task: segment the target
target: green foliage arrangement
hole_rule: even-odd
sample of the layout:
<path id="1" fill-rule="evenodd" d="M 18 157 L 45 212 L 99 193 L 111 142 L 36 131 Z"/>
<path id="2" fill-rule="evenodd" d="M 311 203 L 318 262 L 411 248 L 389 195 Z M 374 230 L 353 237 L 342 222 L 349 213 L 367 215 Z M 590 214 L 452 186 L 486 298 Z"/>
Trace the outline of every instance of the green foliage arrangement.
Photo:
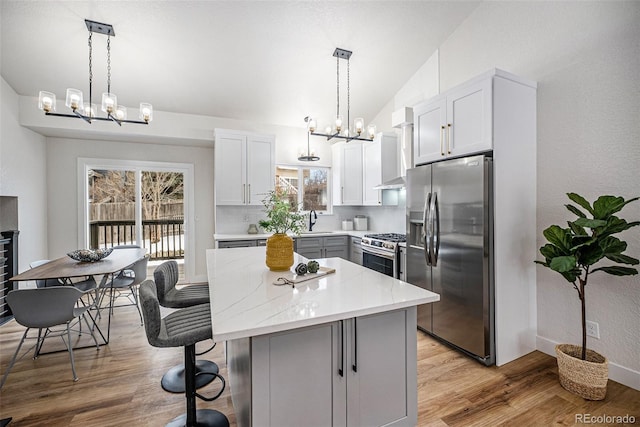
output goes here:
<path id="1" fill-rule="evenodd" d="M 549 242 L 539 249 L 545 260 L 535 262 L 561 274 L 576 290 L 581 301 L 582 325 L 582 360 L 586 360 L 586 337 L 585 288 L 590 274 L 600 271 L 618 276 L 637 275 L 638 269 L 615 264 L 638 265 L 639 260 L 622 253 L 627 249 L 627 244 L 613 235 L 640 225 L 640 221 L 628 222 L 614 215 L 630 202 L 637 201 L 639 197 L 626 200 L 621 197 L 607 195 L 601 196 L 591 205 L 586 199 L 575 193 L 567 193 L 569 199 L 587 212 L 590 216 L 573 204 L 565 205 L 567 209 L 578 217 L 575 221 L 567 221 L 568 228 L 553 225 L 544 230 L 543 235 Z M 593 265 L 606 258 L 614 264 L 591 269 Z"/>
<path id="2" fill-rule="evenodd" d="M 299 212 L 298 207 L 291 204 L 287 192 L 280 190 L 271 190 L 262 201 L 268 218 L 267 220 L 260 220 L 259 225 L 266 231 L 278 234 L 290 231 L 298 235 L 304 230 L 305 222 L 305 216 Z"/>

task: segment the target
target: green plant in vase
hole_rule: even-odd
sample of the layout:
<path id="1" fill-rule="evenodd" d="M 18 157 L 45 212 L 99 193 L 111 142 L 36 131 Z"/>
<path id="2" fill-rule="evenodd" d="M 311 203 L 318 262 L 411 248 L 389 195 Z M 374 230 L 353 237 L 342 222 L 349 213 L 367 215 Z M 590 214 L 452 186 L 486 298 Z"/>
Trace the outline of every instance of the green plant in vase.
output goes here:
<path id="1" fill-rule="evenodd" d="M 298 206 L 291 203 L 287 192 L 279 189 L 276 189 L 269 192 L 262 202 L 265 208 L 265 212 L 267 215 L 267 220 L 260 220 L 259 224 L 265 231 L 275 233 L 267 239 L 266 256 L 266 263 L 269 268 L 274 271 L 284 271 L 289 269 L 293 264 L 293 239 L 287 233 L 289 232 L 298 235 L 303 231 L 305 223 L 305 216 L 299 211 Z"/>
<path id="2" fill-rule="evenodd" d="M 623 253 L 627 248 L 627 243 L 613 235 L 640 225 L 640 221 L 629 222 L 615 215 L 631 202 L 638 201 L 638 197 L 629 199 L 608 195 L 601 196 L 591 204 L 583 197 L 575 193 L 567 193 L 568 198 L 577 205 L 567 204 L 566 208 L 578 218 L 567 222 L 568 228 L 553 224 L 542 232 L 548 243 L 540 248 L 540 252 L 544 257 L 544 261 L 534 261 L 561 274 L 575 289 L 581 302 L 582 347 L 561 344 L 556 346 L 561 384 L 567 389 L 588 399 L 599 400 L 604 398 L 608 373 L 606 358 L 587 348 L 586 341 L 586 287 L 591 274 L 601 272 L 617 276 L 637 275 L 637 268 L 623 265 L 637 265 L 639 260 Z M 591 374 L 582 376 L 578 371 L 576 362 L 566 358 L 565 352 L 571 357 L 584 361 L 585 369 L 590 369 Z M 597 386 L 598 380 L 588 376 L 599 370 L 603 377 Z M 563 360 L 568 360 L 570 373 L 563 373 Z M 606 260 L 606 264 L 593 268 L 595 264 Z M 570 374 L 576 377 L 569 378 Z"/>

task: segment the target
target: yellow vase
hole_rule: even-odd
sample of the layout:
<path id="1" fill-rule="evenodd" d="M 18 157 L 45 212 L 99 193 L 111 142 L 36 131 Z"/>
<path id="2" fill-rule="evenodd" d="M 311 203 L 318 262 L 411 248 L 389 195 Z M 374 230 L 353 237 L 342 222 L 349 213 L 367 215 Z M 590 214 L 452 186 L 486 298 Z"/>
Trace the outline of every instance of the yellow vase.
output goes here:
<path id="1" fill-rule="evenodd" d="M 273 271 L 285 271 L 290 269 L 294 262 L 293 238 L 285 234 L 277 233 L 267 239 L 266 252 L 266 265 Z"/>

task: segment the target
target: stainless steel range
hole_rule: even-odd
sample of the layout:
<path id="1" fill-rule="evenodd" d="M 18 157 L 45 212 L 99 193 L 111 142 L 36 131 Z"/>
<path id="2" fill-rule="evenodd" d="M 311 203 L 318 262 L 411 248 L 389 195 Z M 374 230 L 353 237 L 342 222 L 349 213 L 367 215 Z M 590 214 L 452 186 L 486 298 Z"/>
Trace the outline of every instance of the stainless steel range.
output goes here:
<path id="1" fill-rule="evenodd" d="M 397 233 L 385 233 L 381 234 L 367 234 L 362 238 L 361 243 L 363 254 L 362 266 L 366 267 L 395 278 L 399 278 L 399 244 L 406 241 L 406 235 Z"/>

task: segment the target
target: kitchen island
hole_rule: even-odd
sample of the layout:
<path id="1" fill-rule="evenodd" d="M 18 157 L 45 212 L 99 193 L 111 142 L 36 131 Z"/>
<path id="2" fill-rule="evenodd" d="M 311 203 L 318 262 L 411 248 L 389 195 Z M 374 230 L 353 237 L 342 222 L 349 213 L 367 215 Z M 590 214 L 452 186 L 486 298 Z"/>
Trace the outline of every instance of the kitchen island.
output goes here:
<path id="1" fill-rule="evenodd" d="M 416 305 L 438 301 L 438 295 L 338 258 L 319 259 L 321 266 L 335 269 L 335 273 L 291 286 L 273 284 L 282 273 L 269 271 L 265 265 L 265 247 L 207 250 L 207 263 L 211 300 L 213 339 L 217 342 L 225 341 L 231 393 L 238 426 L 316 426 L 378 425 L 415 426 L 417 417 Z M 296 254 L 294 264 L 308 260 Z"/>

